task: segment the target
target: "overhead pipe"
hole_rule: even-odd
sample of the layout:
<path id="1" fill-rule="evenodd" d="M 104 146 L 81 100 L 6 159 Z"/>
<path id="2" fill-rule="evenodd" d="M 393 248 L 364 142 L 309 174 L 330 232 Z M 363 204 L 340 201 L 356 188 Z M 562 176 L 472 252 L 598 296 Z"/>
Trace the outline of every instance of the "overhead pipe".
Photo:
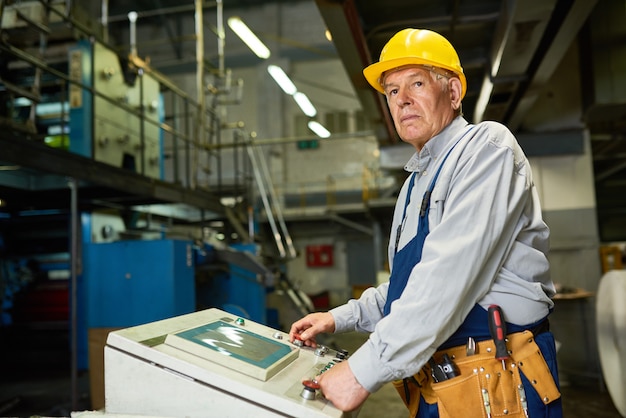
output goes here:
<path id="1" fill-rule="evenodd" d="M 515 0 L 510 0 L 503 2 L 500 14 L 503 17 L 497 21 L 496 34 L 493 41 L 490 60 L 491 64 L 484 76 L 476 103 L 473 118 L 473 123 L 478 123 L 482 121 L 493 92 L 494 86 L 494 81 L 499 75 L 502 58 L 506 46 L 511 35 L 514 24 L 515 10 L 516 4 Z"/>
<path id="2" fill-rule="evenodd" d="M 138 15 L 136 11 L 132 11 L 128 13 L 128 17 L 130 24 L 130 52 L 131 56 L 137 56 L 136 30 L 136 23 Z"/>
<path id="3" fill-rule="evenodd" d="M 224 49 L 225 45 L 225 34 L 223 16 L 223 0 L 217 0 L 217 26 L 218 48 L 218 61 L 219 77 L 222 78 L 224 77 L 225 65 L 225 53 Z"/>
<path id="4" fill-rule="evenodd" d="M 179 5 L 181 6 L 163 7 L 158 8 L 150 10 L 141 11 L 140 16 L 141 18 L 157 16 L 162 14 L 166 15 L 179 14 L 191 12 L 195 11 L 196 5 Z M 120 22 L 127 19 L 127 15 L 113 15 L 108 17 L 108 23 Z M 211 1 L 204 1 L 203 4 L 204 7 L 211 7 L 215 6 L 215 2 Z"/>
<path id="5" fill-rule="evenodd" d="M 256 139 L 256 133 L 252 132 L 250 135 L 250 140 L 246 141 L 246 145 L 257 146 L 271 145 L 292 143 L 301 141 L 312 140 L 335 141 L 337 140 L 352 139 L 367 137 L 374 137 L 375 133 L 369 129 L 364 131 L 360 131 L 340 134 L 332 134 L 327 138 L 321 138 L 315 135 L 309 135 L 286 137 L 269 138 L 260 140 Z M 204 148 L 209 150 L 221 148 L 235 148 L 237 145 L 233 143 L 224 143 L 219 145 L 209 145 Z M 223 126 L 226 128 L 238 128 L 238 126 Z"/>
<path id="6" fill-rule="evenodd" d="M 102 34 L 104 42 L 107 43 L 109 42 L 108 23 L 108 14 L 109 4 L 108 0 L 102 0 L 101 7 L 101 19 L 102 29 L 103 33 Z"/>
<path id="7" fill-rule="evenodd" d="M 202 0 L 195 0 L 195 16 L 196 52 L 196 80 L 198 96 L 197 98 L 198 102 L 196 130 L 195 134 L 197 143 L 205 143 L 202 139 L 204 131 L 204 117 L 206 106 L 206 98 L 204 93 L 204 41 L 203 18 L 203 4 Z M 192 189 L 196 187 L 196 181 L 197 171 L 199 164 L 199 154 L 195 153 L 192 157 L 191 161 L 192 165 L 192 177 L 190 186 Z"/>

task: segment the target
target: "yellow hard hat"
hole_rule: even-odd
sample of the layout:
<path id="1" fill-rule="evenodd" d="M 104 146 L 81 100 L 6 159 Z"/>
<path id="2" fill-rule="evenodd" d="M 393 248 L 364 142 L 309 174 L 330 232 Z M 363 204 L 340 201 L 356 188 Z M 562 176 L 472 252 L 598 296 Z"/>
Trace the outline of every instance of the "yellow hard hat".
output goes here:
<path id="1" fill-rule="evenodd" d="M 413 29 L 409 28 L 396 33 L 386 44 L 380 54 L 379 62 L 370 65 L 363 70 L 364 75 L 370 85 L 380 92 L 385 93 L 381 83 L 381 76 L 387 71 L 408 65 L 424 65 L 442 68 L 454 72 L 460 79 L 462 86 L 461 100 L 466 94 L 467 84 L 459 58 L 454 48 L 446 38 L 435 32 L 424 29 Z"/>

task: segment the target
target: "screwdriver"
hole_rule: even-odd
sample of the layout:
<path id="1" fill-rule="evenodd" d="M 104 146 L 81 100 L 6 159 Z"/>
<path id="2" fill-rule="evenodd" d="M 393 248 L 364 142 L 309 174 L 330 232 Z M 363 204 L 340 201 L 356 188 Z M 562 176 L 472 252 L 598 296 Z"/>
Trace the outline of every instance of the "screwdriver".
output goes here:
<path id="1" fill-rule="evenodd" d="M 510 357 L 506 346 L 506 326 L 503 318 L 503 314 L 500 306 L 494 304 L 489 306 L 488 310 L 489 328 L 491 336 L 494 341 L 496 349 L 495 358 L 502 361 L 503 370 L 506 370 L 505 360 Z"/>

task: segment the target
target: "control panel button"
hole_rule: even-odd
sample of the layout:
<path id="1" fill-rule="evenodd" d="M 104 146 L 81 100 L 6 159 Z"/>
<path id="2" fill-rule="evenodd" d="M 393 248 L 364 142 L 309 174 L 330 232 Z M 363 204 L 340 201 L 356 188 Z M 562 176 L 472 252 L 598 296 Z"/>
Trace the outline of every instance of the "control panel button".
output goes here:
<path id="1" fill-rule="evenodd" d="M 328 348 L 324 346 L 320 345 L 315 349 L 314 354 L 321 357 L 325 355 L 328 351 Z"/>
<path id="2" fill-rule="evenodd" d="M 320 386 L 318 382 L 314 380 L 306 380 L 302 382 L 303 386 L 302 392 L 301 393 L 301 397 L 308 400 L 312 400 L 316 399 L 317 392 L 320 388 Z"/>
<path id="3" fill-rule="evenodd" d="M 348 351 L 344 349 L 340 349 L 342 350 L 338 350 L 336 356 L 337 358 L 342 360 L 346 359 L 348 355 Z"/>
<path id="4" fill-rule="evenodd" d="M 294 334 L 294 337 L 293 344 L 299 347 L 303 347 L 304 343 L 299 334 Z"/>

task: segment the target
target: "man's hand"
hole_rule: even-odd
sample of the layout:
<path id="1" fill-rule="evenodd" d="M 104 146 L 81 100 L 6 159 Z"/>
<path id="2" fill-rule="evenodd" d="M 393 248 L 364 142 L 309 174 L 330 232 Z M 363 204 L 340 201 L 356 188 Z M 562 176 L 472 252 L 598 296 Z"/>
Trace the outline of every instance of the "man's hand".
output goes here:
<path id="1" fill-rule="evenodd" d="M 318 346 L 315 340 L 315 336 L 320 333 L 331 333 L 335 331 L 335 324 L 333 316 L 327 312 L 321 313 L 313 313 L 308 315 L 292 324 L 289 333 L 289 339 L 292 343 L 296 338 L 302 340 L 305 345 L 313 347 Z"/>
<path id="2" fill-rule="evenodd" d="M 317 378 L 321 391 L 325 398 L 332 402 L 334 406 L 343 411 L 353 411 L 363 404 L 370 394 L 356 379 L 349 366 L 347 360 L 337 364 Z"/>

